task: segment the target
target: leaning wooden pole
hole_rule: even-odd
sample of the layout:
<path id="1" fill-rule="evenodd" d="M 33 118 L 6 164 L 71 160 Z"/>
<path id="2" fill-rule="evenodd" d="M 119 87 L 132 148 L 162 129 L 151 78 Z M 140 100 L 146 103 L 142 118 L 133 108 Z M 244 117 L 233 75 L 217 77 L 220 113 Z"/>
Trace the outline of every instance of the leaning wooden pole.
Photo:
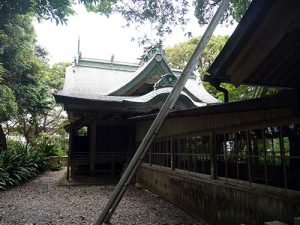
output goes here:
<path id="1" fill-rule="evenodd" d="M 155 119 L 136 152 L 121 178 L 113 192 L 111 197 L 102 211 L 101 215 L 96 221 L 95 225 L 101 225 L 105 222 L 109 222 L 110 218 L 114 212 L 118 204 L 122 198 L 128 186 L 131 179 L 139 167 L 142 162 L 142 160 L 150 146 L 153 141 L 157 135 L 168 114 L 173 107 L 183 89 L 188 78 L 192 73 L 208 42 L 225 11 L 229 3 L 229 0 L 223 0 L 220 5 L 212 20 L 208 26 L 205 32 L 197 46 L 193 54 L 171 92 L 162 107 Z"/>

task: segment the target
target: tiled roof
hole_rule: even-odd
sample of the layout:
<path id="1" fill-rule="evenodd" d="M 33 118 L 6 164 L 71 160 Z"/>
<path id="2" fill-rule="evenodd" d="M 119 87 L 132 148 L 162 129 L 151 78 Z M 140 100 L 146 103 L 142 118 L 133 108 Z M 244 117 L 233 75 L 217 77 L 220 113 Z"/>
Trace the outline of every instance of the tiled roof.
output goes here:
<path id="1" fill-rule="evenodd" d="M 80 96 L 84 98 L 88 98 L 95 99 L 103 95 L 107 95 L 121 87 L 134 78 L 135 74 L 133 71 L 120 70 L 97 67 L 91 67 L 76 65 L 75 68 L 71 66 L 66 69 L 66 75 L 65 80 L 64 87 L 63 91 L 59 93 L 60 95 L 73 97 L 76 96 Z"/>
<path id="2" fill-rule="evenodd" d="M 163 97 L 157 97 L 160 95 L 166 96 L 170 92 L 172 88 L 164 88 L 152 91 L 142 96 L 136 97 L 120 96 L 138 83 L 143 81 L 149 72 L 157 65 L 162 72 L 169 71 L 173 72 L 178 77 L 182 72 L 178 70 L 171 70 L 164 59 L 158 62 L 154 57 L 141 67 L 137 64 L 129 64 L 118 62 L 103 61 L 92 59 L 82 59 L 74 65 L 67 68 L 64 89 L 55 96 L 64 97 L 59 99 L 64 99 L 68 98 L 77 99 L 107 102 L 121 102 L 144 103 L 158 100 Z M 193 74 L 187 82 L 183 92 L 184 98 L 190 99 L 191 104 L 195 106 L 202 106 L 207 104 L 205 103 L 215 103 L 219 101 L 211 96 L 204 88 L 200 81 L 195 79 L 195 74 Z M 63 100 L 58 102 L 64 103 Z M 120 92 L 122 94 L 115 94 Z"/>
<path id="3" fill-rule="evenodd" d="M 187 92 L 194 97 L 195 97 L 194 100 L 200 102 L 209 103 L 215 103 L 219 102 L 219 101 L 207 92 L 202 83 L 201 80 L 195 79 L 188 79 L 185 86 L 186 92 Z"/>
<path id="4" fill-rule="evenodd" d="M 112 107 L 112 110 L 117 110 L 121 107 L 128 112 L 148 112 L 153 110 L 160 109 L 168 96 L 172 89 L 172 88 L 168 87 L 152 91 L 142 96 L 111 96 L 103 95 L 93 99 L 82 96 L 68 96 L 68 101 L 77 101 L 79 100 L 81 104 L 90 103 L 95 107 L 99 105 L 107 104 L 108 107 Z M 179 97 L 179 101 L 177 101 L 177 106 L 175 103 L 174 109 L 179 110 L 190 108 L 194 108 L 208 105 L 206 103 L 200 102 L 196 102 L 187 94 L 183 91 Z M 55 96 L 56 100 L 60 101 L 66 97 L 59 94 Z"/>

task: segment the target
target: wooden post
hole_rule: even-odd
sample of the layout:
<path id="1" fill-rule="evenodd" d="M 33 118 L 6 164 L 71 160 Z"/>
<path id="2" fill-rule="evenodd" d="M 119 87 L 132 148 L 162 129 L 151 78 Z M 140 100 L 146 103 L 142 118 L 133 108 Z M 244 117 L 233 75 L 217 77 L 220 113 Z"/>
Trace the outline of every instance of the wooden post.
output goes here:
<path id="1" fill-rule="evenodd" d="M 93 123 L 93 124 L 90 125 L 90 162 L 89 171 L 89 175 L 94 175 L 95 171 L 95 163 L 96 149 L 96 145 L 97 129 L 97 125 Z"/>
<path id="2" fill-rule="evenodd" d="M 235 156 L 236 160 L 236 164 L 237 176 L 237 180 L 241 179 L 240 178 L 239 171 L 239 156 L 238 141 L 238 132 L 235 132 L 235 140 L 234 147 L 236 158 Z"/>
<path id="3" fill-rule="evenodd" d="M 212 179 L 216 179 L 217 177 L 217 168 L 216 164 L 217 166 L 216 153 L 216 137 L 215 133 L 211 132 L 209 138 L 210 136 L 210 167 L 211 177 Z"/>
<path id="4" fill-rule="evenodd" d="M 282 128 L 282 125 L 280 128 L 280 155 L 281 163 L 283 171 L 284 185 L 285 188 L 288 188 L 287 180 L 286 163 L 284 143 Z"/>
<path id="5" fill-rule="evenodd" d="M 228 156 L 227 153 L 227 141 L 226 134 L 224 134 L 223 137 L 223 154 L 225 169 L 225 179 L 229 178 L 228 177 L 228 171 L 227 156 Z"/>
<path id="6" fill-rule="evenodd" d="M 265 185 L 268 185 L 268 174 L 267 169 L 268 171 L 267 166 L 267 153 L 266 144 L 265 129 L 263 128 L 261 129 L 263 140 L 263 148 L 264 164 L 264 171 Z"/>
<path id="7" fill-rule="evenodd" d="M 67 181 L 69 181 L 70 175 L 70 165 L 71 167 L 71 177 L 75 176 L 74 175 L 74 166 L 73 161 L 74 145 L 74 140 L 75 132 L 73 127 L 71 125 L 69 132 L 69 150 L 68 155 L 67 172 Z M 72 167 L 71 165 L 72 162 Z"/>
<path id="8" fill-rule="evenodd" d="M 175 168 L 175 160 L 174 162 L 175 158 L 175 151 L 174 147 L 175 147 L 174 143 L 174 139 L 172 137 L 171 139 L 171 147 L 170 145 L 171 151 L 171 169 L 174 170 Z"/>
<path id="9" fill-rule="evenodd" d="M 251 185 L 252 181 L 252 175 L 251 171 L 252 167 L 251 163 L 252 161 L 252 154 L 251 145 L 250 140 L 251 142 L 249 131 L 248 129 L 246 132 L 247 137 L 246 135 L 247 141 L 247 156 L 248 160 L 247 158 L 248 164 L 248 177 L 249 185 Z"/>

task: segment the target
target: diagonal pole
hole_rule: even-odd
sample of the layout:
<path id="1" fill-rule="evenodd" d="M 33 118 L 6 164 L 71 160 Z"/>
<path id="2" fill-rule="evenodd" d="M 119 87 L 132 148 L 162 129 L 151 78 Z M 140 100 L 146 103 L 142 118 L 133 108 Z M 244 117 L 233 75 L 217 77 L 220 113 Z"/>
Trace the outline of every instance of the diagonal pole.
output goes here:
<path id="1" fill-rule="evenodd" d="M 192 56 L 184 69 L 182 74 L 177 81 L 175 85 L 162 107 L 155 119 L 136 152 L 121 178 L 113 192 L 111 197 L 102 211 L 101 215 L 96 221 L 95 225 L 101 225 L 105 222 L 109 222 L 110 219 L 115 210 L 123 196 L 128 186 L 130 181 L 139 167 L 142 162 L 142 160 L 158 133 L 165 119 L 170 111 L 173 107 L 177 100 L 180 94 L 183 89 L 188 78 L 192 73 L 208 42 L 216 27 L 224 13 L 229 3 L 229 0 L 223 0 L 220 5 L 212 20 L 208 26 L 205 32 L 197 46 Z"/>

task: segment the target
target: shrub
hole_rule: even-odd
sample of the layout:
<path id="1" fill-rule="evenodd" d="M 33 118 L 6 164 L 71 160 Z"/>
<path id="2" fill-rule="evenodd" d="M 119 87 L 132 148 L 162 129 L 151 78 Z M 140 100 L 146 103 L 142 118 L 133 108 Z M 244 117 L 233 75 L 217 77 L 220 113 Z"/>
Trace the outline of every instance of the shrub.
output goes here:
<path id="1" fill-rule="evenodd" d="M 53 136 L 55 135 L 42 134 L 41 136 L 36 139 L 36 145 L 35 147 L 39 149 L 39 151 L 43 152 L 46 156 L 62 156 L 67 155 L 65 150 L 64 149 L 64 145 L 63 140 L 59 137 Z"/>
<path id="2" fill-rule="evenodd" d="M 9 146 L 8 150 L 0 152 L 0 189 L 4 189 L 7 186 L 11 186 L 18 185 L 22 182 L 27 180 L 35 176 L 40 172 L 46 170 L 48 166 L 47 159 L 44 153 L 40 152 L 38 149 L 29 147 L 23 144 L 14 144 Z"/>
<path id="3" fill-rule="evenodd" d="M 63 162 L 59 161 L 61 162 L 51 163 L 49 163 L 48 168 L 49 170 L 54 171 L 59 171 L 63 166 L 64 165 Z"/>

